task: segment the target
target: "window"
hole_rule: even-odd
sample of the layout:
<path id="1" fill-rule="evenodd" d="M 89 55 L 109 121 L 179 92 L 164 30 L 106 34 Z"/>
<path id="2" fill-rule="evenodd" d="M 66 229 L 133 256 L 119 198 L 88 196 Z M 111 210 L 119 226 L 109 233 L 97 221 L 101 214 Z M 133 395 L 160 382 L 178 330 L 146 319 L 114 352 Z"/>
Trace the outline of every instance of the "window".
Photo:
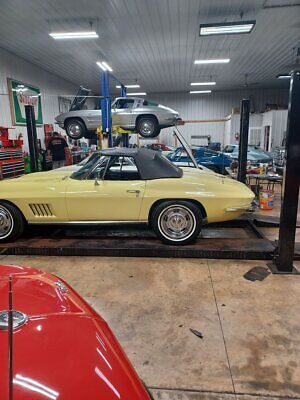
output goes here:
<path id="1" fill-rule="evenodd" d="M 99 153 L 94 153 L 95 155 L 91 156 L 84 166 L 77 171 L 74 172 L 71 176 L 72 179 L 82 180 L 86 179 L 91 180 L 96 180 L 94 179 L 103 180 L 139 180 L 141 179 L 136 165 L 134 160 L 132 157 L 116 156 L 100 156 Z"/>
<path id="2" fill-rule="evenodd" d="M 106 171 L 104 176 L 104 180 L 111 180 L 124 181 L 139 180 L 141 179 L 136 165 L 132 157 L 112 157 L 112 158 Z"/>
<path id="3" fill-rule="evenodd" d="M 91 161 L 94 160 L 99 159 L 99 153 L 95 152 L 93 153 L 91 153 L 88 157 L 84 158 L 81 162 L 76 165 L 81 166 L 87 165 L 86 164 L 86 163 Z"/>
<path id="4" fill-rule="evenodd" d="M 109 166 L 109 162 L 110 164 L 111 157 L 107 156 L 103 156 L 102 160 L 97 166 L 91 173 L 88 177 L 89 180 L 93 180 L 97 179 L 100 180 L 104 178 L 105 171 L 106 171 Z"/>
<path id="5" fill-rule="evenodd" d="M 78 170 L 74 172 L 73 173 L 70 177 L 70 178 L 80 180 L 85 179 L 90 170 L 92 169 L 94 165 L 98 164 L 100 159 L 100 165 L 106 157 L 100 156 L 100 154 L 98 153 L 94 153 L 84 165 Z"/>
<path id="6" fill-rule="evenodd" d="M 87 179 L 93 180 L 97 179 L 99 180 L 120 181 L 139 180 L 141 179 L 133 157 L 105 156 L 102 161 L 92 172 Z"/>
<path id="7" fill-rule="evenodd" d="M 224 152 L 229 153 L 233 153 L 235 150 L 235 146 L 229 145 L 227 145 L 226 147 L 225 145 Z"/>
<path id="8" fill-rule="evenodd" d="M 116 101 L 113 105 L 114 108 L 119 109 L 129 109 L 133 108 L 134 100 L 135 99 L 128 99 L 124 98 L 126 99 L 120 99 Z"/>
<path id="9" fill-rule="evenodd" d="M 158 105 L 158 104 L 152 101 L 148 100 L 144 100 L 143 103 L 144 106 L 152 106 L 157 107 Z"/>

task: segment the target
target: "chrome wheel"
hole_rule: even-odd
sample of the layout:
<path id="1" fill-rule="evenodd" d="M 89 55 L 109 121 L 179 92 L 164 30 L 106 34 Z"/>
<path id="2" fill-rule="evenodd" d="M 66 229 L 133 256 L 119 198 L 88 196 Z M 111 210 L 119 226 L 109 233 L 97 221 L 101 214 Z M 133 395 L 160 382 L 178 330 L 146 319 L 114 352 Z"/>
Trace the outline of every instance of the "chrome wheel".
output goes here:
<path id="1" fill-rule="evenodd" d="M 13 224 L 13 219 L 11 214 L 5 207 L 1 206 L 0 207 L 0 239 L 4 239 L 10 235 L 13 229 L 14 223 Z"/>
<path id="2" fill-rule="evenodd" d="M 141 135 L 146 136 L 151 136 L 153 133 L 155 129 L 155 127 L 154 123 L 150 120 L 145 120 L 141 122 L 140 127 L 140 131 Z"/>
<path id="3" fill-rule="evenodd" d="M 69 136 L 73 139 L 77 139 L 82 137 L 82 128 L 77 122 L 73 122 L 68 125 L 68 132 Z"/>
<path id="4" fill-rule="evenodd" d="M 158 227 L 162 235 L 166 238 L 170 240 L 177 241 L 182 241 L 187 239 L 194 233 L 196 226 L 196 221 L 195 216 L 192 211 L 188 208 L 184 206 L 180 205 L 173 205 L 163 209 L 158 218 Z"/>

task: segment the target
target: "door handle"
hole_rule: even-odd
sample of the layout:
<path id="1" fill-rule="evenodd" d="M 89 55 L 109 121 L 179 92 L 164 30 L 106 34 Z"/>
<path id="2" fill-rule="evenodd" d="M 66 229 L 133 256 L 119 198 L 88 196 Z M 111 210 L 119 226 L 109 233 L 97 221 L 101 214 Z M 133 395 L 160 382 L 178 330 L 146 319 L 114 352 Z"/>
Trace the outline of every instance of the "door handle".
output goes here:
<path id="1" fill-rule="evenodd" d="M 127 193 L 132 193 L 136 194 L 136 197 L 138 197 L 140 192 L 140 190 L 127 190 Z"/>

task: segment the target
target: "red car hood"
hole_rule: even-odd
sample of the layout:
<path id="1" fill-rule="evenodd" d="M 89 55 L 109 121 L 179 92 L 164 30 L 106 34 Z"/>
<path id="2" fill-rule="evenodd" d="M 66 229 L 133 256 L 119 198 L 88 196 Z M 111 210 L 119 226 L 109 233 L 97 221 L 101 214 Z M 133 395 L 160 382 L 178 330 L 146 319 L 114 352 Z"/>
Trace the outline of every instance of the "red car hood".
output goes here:
<path id="1" fill-rule="evenodd" d="M 12 276 L 13 309 L 21 312 L 27 315 L 28 319 L 24 325 L 14 329 L 13 338 L 13 400 L 45 400 L 49 399 L 58 400 L 143 400 L 150 399 L 137 375 L 107 324 L 71 287 L 55 276 L 33 269 L 28 270 L 17 267 L 10 267 L 0 266 L 0 310 L 7 310 L 8 288 L 8 278 Z M 2 356 L 0 360 L 0 398 L 7 399 L 8 387 L 9 376 L 7 370 L 7 358 Z M 8 332 L 0 329 L 0 338 L 1 354 L 8 354 Z"/>

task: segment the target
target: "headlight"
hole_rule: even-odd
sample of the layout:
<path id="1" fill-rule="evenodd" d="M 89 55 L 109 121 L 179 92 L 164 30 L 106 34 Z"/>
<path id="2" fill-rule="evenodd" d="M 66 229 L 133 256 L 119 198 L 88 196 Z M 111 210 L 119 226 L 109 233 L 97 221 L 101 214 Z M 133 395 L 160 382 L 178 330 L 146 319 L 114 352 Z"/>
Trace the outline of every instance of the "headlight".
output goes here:
<path id="1" fill-rule="evenodd" d="M 14 311 L 12 312 L 13 316 L 13 329 L 17 328 L 21 326 L 26 323 L 28 319 L 27 315 L 26 315 L 19 311 Z M 4 311 L 0 311 L 0 330 L 8 330 L 9 318 L 9 311 L 5 310 Z"/>

